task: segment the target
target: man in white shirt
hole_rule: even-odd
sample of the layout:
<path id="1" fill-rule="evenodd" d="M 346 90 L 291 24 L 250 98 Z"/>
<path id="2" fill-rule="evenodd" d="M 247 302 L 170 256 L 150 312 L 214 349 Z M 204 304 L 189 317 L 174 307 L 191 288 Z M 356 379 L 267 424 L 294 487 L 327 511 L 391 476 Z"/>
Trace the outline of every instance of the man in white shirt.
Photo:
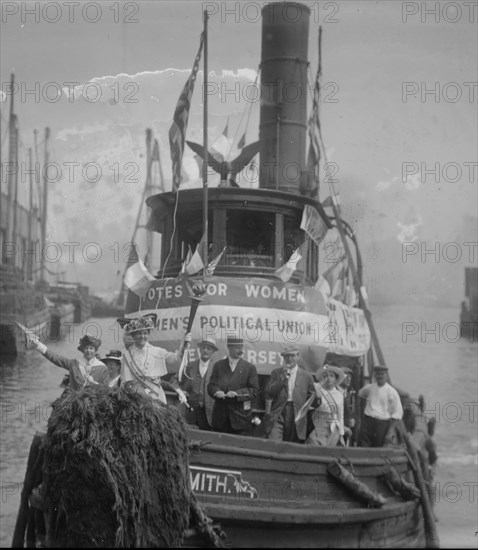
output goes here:
<path id="1" fill-rule="evenodd" d="M 180 382 L 182 390 L 188 393 L 188 403 L 191 408 L 187 410 L 185 418 L 188 424 L 196 425 L 202 430 L 212 430 L 211 423 L 214 404 L 214 399 L 207 392 L 207 386 L 209 383 L 212 371 L 212 362 L 211 357 L 218 349 L 215 340 L 210 337 L 205 337 L 198 345 L 200 357 L 196 360 L 191 362 L 187 367 Z"/>
<path id="2" fill-rule="evenodd" d="M 359 397 L 365 401 L 365 409 L 360 432 L 358 445 L 362 447 L 382 447 L 387 433 L 393 420 L 401 420 L 403 415 L 403 410 L 399 394 L 394 388 L 387 383 L 388 367 L 379 365 L 374 367 L 375 383 L 368 384 L 359 391 Z"/>

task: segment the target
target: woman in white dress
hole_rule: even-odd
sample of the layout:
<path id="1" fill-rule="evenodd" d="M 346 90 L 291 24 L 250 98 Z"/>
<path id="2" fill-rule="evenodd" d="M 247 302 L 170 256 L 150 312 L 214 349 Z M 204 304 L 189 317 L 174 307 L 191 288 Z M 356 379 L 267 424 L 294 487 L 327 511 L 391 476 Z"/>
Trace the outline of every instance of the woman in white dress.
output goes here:
<path id="1" fill-rule="evenodd" d="M 319 404 L 315 409 L 312 416 L 314 427 L 306 442 L 308 444 L 318 446 L 335 446 L 339 444 L 344 445 L 344 437 L 345 432 L 344 423 L 344 402 L 343 393 L 339 388 L 345 377 L 345 373 L 338 367 L 326 364 L 320 372 L 318 376 L 319 382 L 314 384 Z"/>

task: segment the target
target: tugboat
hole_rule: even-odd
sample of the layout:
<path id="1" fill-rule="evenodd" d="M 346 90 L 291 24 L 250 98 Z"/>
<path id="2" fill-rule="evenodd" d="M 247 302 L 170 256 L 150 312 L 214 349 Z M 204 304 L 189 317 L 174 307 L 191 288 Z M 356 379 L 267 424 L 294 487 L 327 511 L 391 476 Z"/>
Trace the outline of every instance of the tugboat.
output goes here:
<path id="1" fill-rule="evenodd" d="M 263 7 L 261 88 L 268 98 L 261 106 L 259 145 L 261 171 L 258 189 L 239 188 L 231 177 L 236 168 L 226 161 L 219 167 L 223 181 L 217 189 L 182 189 L 153 195 L 146 200 L 151 212 L 148 227 L 162 235 L 161 277 L 149 281 L 146 293 L 128 292 L 125 316 L 131 318 L 154 313 L 157 324 L 148 341 L 173 351 L 188 331 L 196 343 L 208 337 L 217 341 L 218 356 L 225 355 L 227 338 L 232 336 L 245 341 L 245 358 L 257 367 L 260 389 L 249 436 L 199 430 L 189 424 L 187 431 L 191 443 L 189 466 L 191 487 L 204 511 L 226 534 L 225 546 L 259 548 L 440 547 L 424 475 L 425 462 L 405 429 L 397 429 L 389 446 L 374 448 L 316 446 L 265 439 L 262 428 L 267 411 L 264 389 L 272 370 L 280 366 L 283 347 L 293 344 L 300 350 L 302 368 L 314 374 L 324 363 L 326 354 L 334 354 L 338 363 L 351 369 L 353 390 L 357 392 L 370 378 L 374 361 L 371 344 L 380 364 L 385 364 L 362 290 L 359 249 L 353 259 L 348 241 L 357 242 L 341 218 L 336 197 L 332 197 L 333 216 L 326 215 L 306 166 L 307 101 L 304 93 L 300 101 L 293 101 L 277 91 L 293 81 L 301 90 L 307 90 L 307 50 L 310 9 L 299 3 L 273 3 Z M 338 229 L 353 277 L 358 304 L 340 302 L 321 290 L 322 279 L 319 273 L 320 244 L 324 231 L 333 227 Z M 203 277 L 189 278 L 185 259 L 193 248 L 202 248 Z M 185 532 L 184 547 L 209 547 L 199 531 Z M 14 540 L 23 545 L 25 523 L 20 513 Z M 286 15 L 291 7 L 302 16 L 293 21 Z M 292 178 L 286 167 L 301 168 Z"/>
<path id="2" fill-rule="evenodd" d="M 128 292 L 126 318 L 153 313 L 157 315 L 157 330 L 150 335 L 150 342 L 173 351 L 191 324 L 193 342 L 212 336 L 217 342 L 219 357 L 226 355 L 226 337 L 239 334 L 245 341 L 245 359 L 256 365 L 261 392 L 254 412 L 260 421 L 265 415 L 264 389 L 271 371 L 281 365 L 281 348 L 292 343 L 299 348 L 303 368 L 314 373 L 323 365 L 326 353 L 334 353 L 341 365 L 350 367 L 356 392 L 371 378 L 374 357 L 370 352 L 371 337 L 380 363 L 383 358 L 365 301 L 359 268 L 353 277 L 359 308 L 325 297 L 319 287 L 319 233 L 334 226 L 356 241 L 339 215 L 336 200 L 332 197 L 334 216 L 327 215 L 315 192 L 305 161 L 307 122 L 307 94 L 292 101 L 272 87 L 278 82 L 283 91 L 292 81 L 298 89 L 307 90 L 307 56 L 309 9 L 304 4 L 272 3 L 263 8 L 261 79 L 261 102 L 259 146 L 261 170 L 258 189 L 227 185 L 227 173 L 221 174 L 223 181 L 218 188 L 187 189 L 153 195 L 146 201 L 151 210 L 149 228 L 162 234 L 162 277 L 154 280 L 144 298 Z M 236 547 L 435 547 L 439 545 L 429 499 L 424 487 L 418 458 L 406 432 L 402 433 L 402 444 L 386 448 L 320 447 L 266 440 L 259 425 L 247 437 L 188 428 L 190 438 L 199 444 L 200 451 L 192 452 L 190 464 L 191 484 L 206 512 L 228 534 L 226 543 Z M 202 280 L 178 277 L 188 251 L 203 247 L 203 266 L 214 265 L 213 274 L 205 272 Z M 404 486 L 417 483 L 412 495 L 392 489 L 386 479 L 391 470 Z M 301 16 L 292 23 L 283 6 L 292 6 Z M 358 247 L 355 259 L 349 258 L 349 265 L 360 262 Z M 293 177 L 286 168 L 300 167 Z M 343 240 L 345 250 L 349 246 L 346 236 Z"/>

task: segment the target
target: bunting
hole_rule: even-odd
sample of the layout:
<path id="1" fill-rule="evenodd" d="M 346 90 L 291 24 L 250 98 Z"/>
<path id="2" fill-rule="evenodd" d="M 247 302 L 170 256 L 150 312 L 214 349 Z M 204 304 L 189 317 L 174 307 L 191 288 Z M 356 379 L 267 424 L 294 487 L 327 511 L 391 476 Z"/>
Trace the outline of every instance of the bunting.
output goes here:
<path id="1" fill-rule="evenodd" d="M 184 145 L 192 96 L 199 66 L 205 36 L 201 34 L 200 44 L 198 52 L 195 59 L 193 68 L 189 77 L 180 95 L 174 114 L 173 123 L 169 131 L 169 138 L 172 164 L 173 182 L 172 187 L 173 191 L 178 191 L 180 185 L 182 180 L 182 160 L 184 149 Z"/>

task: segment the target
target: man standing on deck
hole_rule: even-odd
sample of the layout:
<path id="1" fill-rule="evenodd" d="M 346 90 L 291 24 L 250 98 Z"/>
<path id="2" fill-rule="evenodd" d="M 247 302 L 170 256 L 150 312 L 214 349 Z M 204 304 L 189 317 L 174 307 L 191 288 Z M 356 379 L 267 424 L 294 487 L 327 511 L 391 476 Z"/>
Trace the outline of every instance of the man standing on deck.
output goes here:
<path id="1" fill-rule="evenodd" d="M 215 340 L 210 337 L 205 337 L 198 345 L 200 355 L 199 359 L 190 363 L 187 368 L 181 383 L 182 390 L 189 393 L 188 402 L 191 408 L 187 410 L 185 418 L 188 423 L 198 426 L 202 430 L 212 430 L 211 424 L 212 420 L 212 413 L 215 400 L 208 394 L 207 389 L 211 376 L 213 367 L 211 357 L 218 350 Z"/>
<path id="2" fill-rule="evenodd" d="M 259 390 L 257 370 L 253 364 L 241 359 L 244 352 L 244 343 L 242 338 L 227 336 L 228 357 L 215 363 L 207 389 L 209 395 L 215 399 L 212 417 L 212 427 L 217 431 L 234 434 L 246 435 L 251 430 L 252 410 Z"/>
<path id="3" fill-rule="evenodd" d="M 307 435 L 307 414 L 303 415 L 296 423 L 295 419 L 298 412 L 315 392 L 312 375 L 298 366 L 299 351 L 295 346 L 285 348 L 281 354 L 284 361 L 284 366 L 273 370 L 266 387 L 266 404 L 271 400 L 271 408 L 270 412 L 266 410 L 265 425 L 265 430 L 271 440 L 295 442 L 304 442 Z"/>
<path id="4" fill-rule="evenodd" d="M 403 415 L 403 410 L 399 394 L 395 389 L 386 382 L 387 378 L 388 370 L 387 366 L 378 365 L 373 368 L 376 382 L 365 386 L 358 393 L 359 397 L 366 402 L 362 424 L 359 436 L 359 441 L 358 445 L 361 447 L 382 447 L 390 425 L 393 420 L 401 420 Z"/>

